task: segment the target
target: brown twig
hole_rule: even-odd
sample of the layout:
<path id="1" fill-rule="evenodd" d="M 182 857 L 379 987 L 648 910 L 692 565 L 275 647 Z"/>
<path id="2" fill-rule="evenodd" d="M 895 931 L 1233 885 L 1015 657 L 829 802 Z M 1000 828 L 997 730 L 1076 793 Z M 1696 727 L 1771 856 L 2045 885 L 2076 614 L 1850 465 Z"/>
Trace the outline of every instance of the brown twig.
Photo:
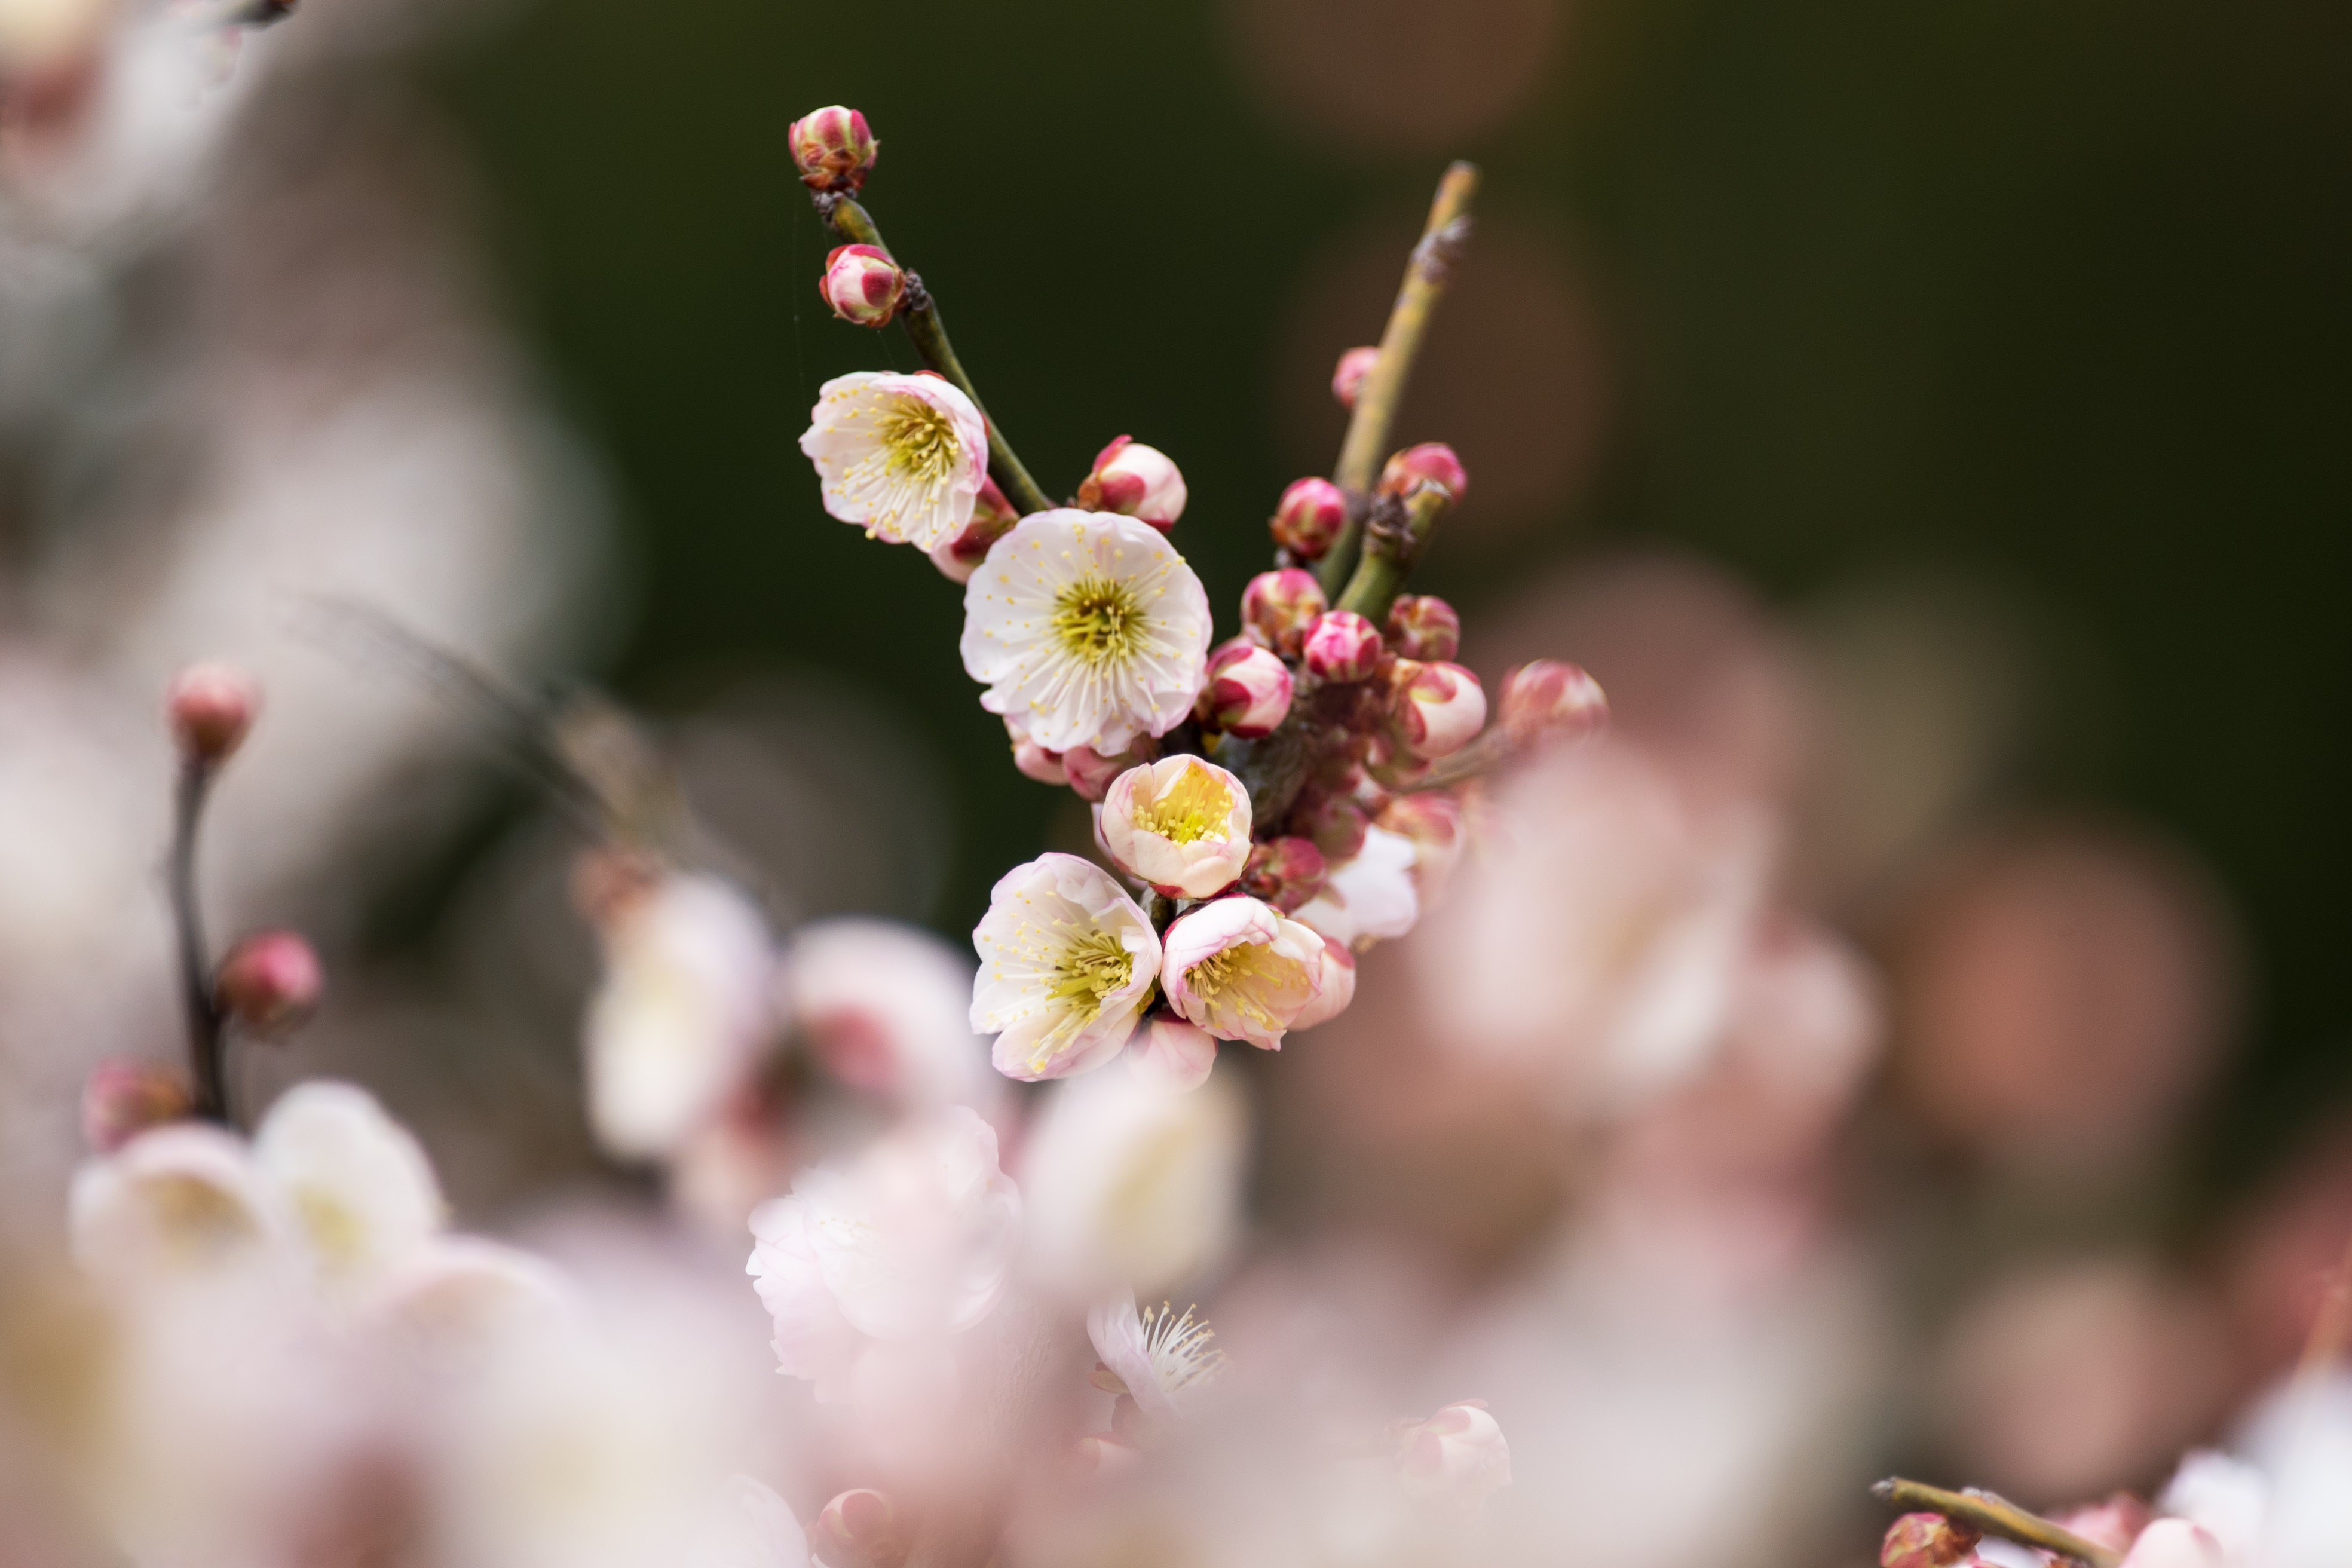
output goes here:
<path id="1" fill-rule="evenodd" d="M 2014 1542 L 2078 1560 L 2093 1568 L 2117 1568 L 2121 1555 L 2019 1508 L 1994 1494 L 1974 1489 L 1957 1493 L 1900 1478 L 1888 1478 L 1873 1486 L 1873 1495 L 1906 1512 L 1932 1512 Z"/>
<path id="2" fill-rule="evenodd" d="M 211 763 L 193 756 L 184 758 L 175 790 L 173 830 L 169 858 L 169 897 L 175 927 L 178 965 L 190 1052 L 194 1114 L 200 1119 L 225 1123 L 230 1120 L 224 1066 L 224 1021 L 214 993 L 211 959 L 204 936 L 195 881 L 195 853 L 200 821 L 215 770 Z"/>
<path id="3" fill-rule="evenodd" d="M 1358 500 L 1370 490 L 1387 450 L 1391 426 L 1433 312 L 1467 242 L 1470 226 L 1468 208 L 1481 178 L 1475 164 L 1459 161 L 1450 164 L 1440 184 L 1385 327 L 1375 363 L 1360 385 L 1333 479 L 1351 499 L 1349 520 L 1318 571 L 1327 597 L 1336 597 L 1351 573 L 1364 518 Z"/>

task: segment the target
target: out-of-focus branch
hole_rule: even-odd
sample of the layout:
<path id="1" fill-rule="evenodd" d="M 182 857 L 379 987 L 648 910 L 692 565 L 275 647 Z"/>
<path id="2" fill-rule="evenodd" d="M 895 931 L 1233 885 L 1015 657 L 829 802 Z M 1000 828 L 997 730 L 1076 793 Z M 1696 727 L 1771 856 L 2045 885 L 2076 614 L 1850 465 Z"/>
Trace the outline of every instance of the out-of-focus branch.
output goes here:
<path id="1" fill-rule="evenodd" d="M 2053 1522 L 2026 1511 L 1995 1495 L 1977 1489 L 1954 1492 L 1898 1478 L 1888 1478 L 1872 1488 L 1874 1495 L 1906 1512 L 1932 1512 L 2014 1542 L 2078 1560 L 2095 1568 L 2117 1568 L 2122 1560 L 2117 1552 L 2070 1532 Z"/>
<path id="2" fill-rule="evenodd" d="M 1350 519 L 1318 569 L 1326 596 L 1336 596 L 1353 568 L 1364 521 L 1364 501 L 1386 452 L 1393 421 L 1433 311 L 1467 244 L 1471 225 L 1468 209 L 1481 178 L 1476 165 L 1460 160 L 1451 164 L 1443 178 L 1383 332 L 1375 363 L 1360 386 L 1333 479 L 1350 499 Z"/>
<path id="3" fill-rule="evenodd" d="M 2346 1253 L 2330 1278 L 2299 1366 L 2299 1375 L 2306 1379 L 2338 1366 L 2352 1349 L 2352 1242 L 2347 1243 Z"/>
<path id="4" fill-rule="evenodd" d="M 169 898 L 175 928 L 177 960 L 189 1046 L 194 1115 L 220 1123 L 229 1120 L 224 1060 L 224 1021 L 214 993 L 211 958 L 205 940 L 195 881 L 195 852 L 200 821 L 214 773 L 213 765 L 197 756 L 184 757 L 175 789 L 173 828 L 168 870 Z"/>
<path id="5" fill-rule="evenodd" d="M 988 412 L 948 338 L 935 300 L 915 272 L 908 269 L 905 299 L 898 317 L 925 363 L 961 390 L 982 412 L 989 431 L 991 473 L 1006 496 L 1024 515 L 1047 510 L 1053 506 L 1013 450 L 997 421 Z M 869 213 L 853 197 L 837 193 L 819 192 L 813 198 L 818 211 L 845 242 L 870 246 L 890 254 Z"/>

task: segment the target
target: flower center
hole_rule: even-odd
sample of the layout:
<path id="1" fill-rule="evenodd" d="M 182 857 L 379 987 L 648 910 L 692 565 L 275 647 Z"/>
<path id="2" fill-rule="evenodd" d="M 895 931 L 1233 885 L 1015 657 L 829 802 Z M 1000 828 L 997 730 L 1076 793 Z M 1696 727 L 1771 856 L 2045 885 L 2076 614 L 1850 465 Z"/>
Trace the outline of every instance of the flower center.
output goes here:
<path id="1" fill-rule="evenodd" d="M 1153 799 L 1137 795 L 1133 814 L 1133 826 L 1182 845 L 1227 834 L 1234 803 L 1227 785 L 1202 768 L 1188 764 L 1166 791 Z"/>
<path id="2" fill-rule="evenodd" d="M 949 415 L 919 397 L 903 395 L 894 398 L 879 422 L 878 434 L 887 456 L 887 468 L 891 473 L 907 475 L 919 483 L 929 484 L 943 480 L 953 471 L 961 447 Z"/>
<path id="3" fill-rule="evenodd" d="M 1091 665 L 1125 660 L 1129 656 L 1141 628 L 1141 603 L 1131 587 L 1092 572 L 1060 590 L 1051 624 L 1062 647 L 1080 661 Z"/>
<path id="4" fill-rule="evenodd" d="M 1190 1306 L 1179 1316 L 1164 1301 L 1159 1309 L 1145 1308 L 1141 1312 L 1145 1349 L 1165 1392 L 1172 1398 L 1194 1385 L 1211 1381 L 1223 1370 L 1227 1360 L 1223 1352 L 1209 1343 L 1215 1337 L 1207 1321 L 1195 1319 Z"/>
<path id="5" fill-rule="evenodd" d="M 1133 956 L 1113 933 L 1096 930 L 1077 939 L 1066 948 L 1057 965 L 1058 975 L 1051 993 L 1055 1000 L 1067 1003 L 1081 1026 L 1099 1015 L 1106 996 L 1126 985 L 1132 974 Z"/>
<path id="6" fill-rule="evenodd" d="M 1223 992 L 1255 978 L 1258 966 L 1256 961 L 1265 949 L 1263 943 L 1239 943 L 1222 950 L 1191 967 L 1186 973 L 1187 984 L 1202 1002 L 1212 1002 Z"/>

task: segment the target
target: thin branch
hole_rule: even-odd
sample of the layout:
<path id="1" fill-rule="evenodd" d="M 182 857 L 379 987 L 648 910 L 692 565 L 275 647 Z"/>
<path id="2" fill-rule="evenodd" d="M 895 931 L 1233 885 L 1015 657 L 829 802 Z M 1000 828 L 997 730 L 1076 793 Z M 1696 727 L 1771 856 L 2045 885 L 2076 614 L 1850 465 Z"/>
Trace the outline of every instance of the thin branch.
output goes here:
<path id="1" fill-rule="evenodd" d="M 955 384 L 980 408 L 988 426 L 992 474 L 1006 496 L 1024 515 L 1051 509 L 1053 505 L 1013 449 L 997 421 L 990 416 L 949 340 L 935 300 L 916 273 L 908 269 L 906 295 L 898 317 L 925 364 Z M 818 192 L 814 199 L 819 213 L 845 242 L 872 246 L 888 255 L 889 250 L 869 214 L 852 196 Z"/>
<path id="2" fill-rule="evenodd" d="M 1335 596 L 1350 574 L 1364 520 L 1356 500 L 1370 491 L 1386 453 L 1393 421 L 1433 312 L 1467 243 L 1470 226 L 1468 209 L 1481 178 L 1475 164 L 1458 161 L 1451 164 L 1443 178 L 1384 330 L 1375 364 L 1361 384 L 1333 479 L 1351 499 L 1349 521 L 1318 570 L 1327 596 Z"/>
<path id="3" fill-rule="evenodd" d="M 195 881 L 195 853 L 200 821 L 215 769 L 207 763 L 191 756 L 184 760 L 175 788 L 174 818 L 168 872 L 169 894 L 177 940 L 177 956 L 190 1052 L 194 1114 L 201 1119 L 226 1124 L 230 1114 L 223 1063 L 224 1039 L 223 1019 L 214 994 L 210 954 L 204 937 Z"/>
<path id="4" fill-rule="evenodd" d="M 2080 1561 L 2095 1568 L 2118 1568 L 2122 1559 L 2119 1553 L 2076 1535 L 1993 1494 L 1974 1489 L 1956 1493 L 1896 1477 L 1874 1485 L 1873 1495 L 1902 1510 L 1933 1512 L 2009 1540 Z"/>
<path id="5" fill-rule="evenodd" d="M 2298 1368 L 2298 1376 L 2306 1380 L 2337 1366 L 2352 1348 L 2352 1243 L 2347 1243 L 2346 1253 L 2332 1274 Z"/>
<path id="6" fill-rule="evenodd" d="M 1452 503 L 1452 496 L 1439 486 L 1425 485 L 1402 503 L 1383 497 L 1373 505 L 1358 567 L 1336 606 L 1364 616 L 1377 626 L 1383 624 L 1408 575 L 1428 544 L 1438 521 Z"/>

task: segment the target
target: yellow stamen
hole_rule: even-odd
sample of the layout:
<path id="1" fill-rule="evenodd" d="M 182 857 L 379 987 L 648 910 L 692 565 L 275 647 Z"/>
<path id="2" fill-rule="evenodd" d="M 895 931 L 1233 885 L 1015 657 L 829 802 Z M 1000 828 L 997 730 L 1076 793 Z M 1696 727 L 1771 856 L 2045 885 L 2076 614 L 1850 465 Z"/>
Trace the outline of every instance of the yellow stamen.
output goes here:
<path id="1" fill-rule="evenodd" d="M 919 483 L 935 483 L 946 478 L 954 469 L 961 446 L 950 416 L 925 400 L 909 395 L 892 398 L 879 423 L 879 434 L 887 454 L 887 472 L 908 475 Z"/>
<path id="2" fill-rule="evenodd" d="M 1228 833 L 1234 803 L 1230 789 L 1205 768 L 1187 763 L 1166 791 L 1156 797 L 1147 797 L 1139 789 L 1134 798 L 1133 826 L 1183 845 Z"/>
<path id="3" fill-rule="evenodd" d="M 1127 660 L 1140 632 L 1141 602 L 1129 586 L 1091 572 L 1060 591 L 1052 622 L 1059 644 L 1075 658 L 1089 666 Z"/>

